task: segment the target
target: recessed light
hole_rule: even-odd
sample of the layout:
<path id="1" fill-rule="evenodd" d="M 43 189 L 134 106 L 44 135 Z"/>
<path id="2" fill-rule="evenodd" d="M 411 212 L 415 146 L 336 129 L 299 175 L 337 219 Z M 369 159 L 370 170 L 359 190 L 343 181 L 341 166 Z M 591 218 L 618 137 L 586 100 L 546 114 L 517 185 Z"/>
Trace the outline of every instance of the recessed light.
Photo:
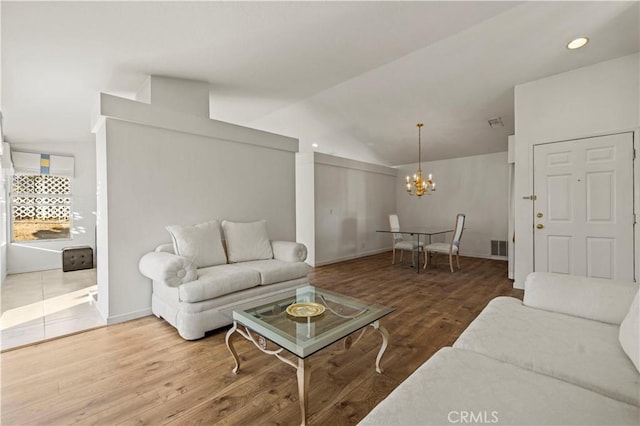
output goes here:
<path id="1" fill-rule="evenodd" d="M 586 37 L 580 37 L 571 41 L 567 44 L 567 48 L 571 50 L 579 49 L 580 48 L 586 45 L 589 41 L 590 40 Z"/>
<path id="2" fill-rule="evenodd" d="M 313 143 L 312 146 L 312 147 L 317 148 L 318 146 L 318 144 L 317 143 Z"/>

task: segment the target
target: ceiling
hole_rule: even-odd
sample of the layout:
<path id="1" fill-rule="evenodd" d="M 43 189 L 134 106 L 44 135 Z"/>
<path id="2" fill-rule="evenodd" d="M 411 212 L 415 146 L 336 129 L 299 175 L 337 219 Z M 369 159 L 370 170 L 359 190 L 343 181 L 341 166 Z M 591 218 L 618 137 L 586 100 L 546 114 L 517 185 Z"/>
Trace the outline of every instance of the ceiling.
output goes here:
<path id="1" fill-rule="evenodd" d="M 1 107 L 5 139 L 14 143 L 57 142 L 93 143 L 90 125 L 100 91 L 131 98 L 151 74 L 208 81 L 211 86 L 211 117 L 300 138 L 300 151 L 312 150 L 388 165 L 414 163 L 417 159 L 417 121 L 424 122 L 423 141 L 426 160 L 432 160 L 506 151 L 507 135 L 514 133 L 513 90 L 515 85 L 640 51 L 640 2 L 624 2 L 242 2 L 21 2 L 1 1 L 2 73 Z M 567 41 L 584 34 L 592 39 L 586 47 L 573 52 L 565 48 Z M 486 121 L 500 116 L 505 127 L 492 129 Z"/>

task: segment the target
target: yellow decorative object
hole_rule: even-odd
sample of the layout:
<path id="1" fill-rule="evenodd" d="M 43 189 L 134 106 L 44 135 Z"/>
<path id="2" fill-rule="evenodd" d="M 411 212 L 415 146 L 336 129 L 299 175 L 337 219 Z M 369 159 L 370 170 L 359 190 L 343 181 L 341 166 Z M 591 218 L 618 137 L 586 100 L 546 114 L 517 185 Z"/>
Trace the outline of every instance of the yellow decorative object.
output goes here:
<path id="1" fill-rule="evenodd" d="M 286 309 L 286 313 L 294 317 L 312 317 L 320 315 L 325 312 L 325 307 L 320 304 L 312 302 L 302 302 L 289 305 Z"/>
<path id="2" fill-rule="evenodd" d="M 419 167 L 417 173 L 413 175 L 413 180 L 410 179 L 410 175 L 406 177 L 406 189 L 409 195 L 416 195 L 420 197 L 426 193 L 428 195 L 435 190 L 435 183 L 432 179 L 432 174 L 428 174 L 428 179 L 424 179 L 422 175 L 421 164 L 421 128 L 423 127 L 423 123 L 416 123 L 419 130 L 419 156 L 418 160 Z"/>

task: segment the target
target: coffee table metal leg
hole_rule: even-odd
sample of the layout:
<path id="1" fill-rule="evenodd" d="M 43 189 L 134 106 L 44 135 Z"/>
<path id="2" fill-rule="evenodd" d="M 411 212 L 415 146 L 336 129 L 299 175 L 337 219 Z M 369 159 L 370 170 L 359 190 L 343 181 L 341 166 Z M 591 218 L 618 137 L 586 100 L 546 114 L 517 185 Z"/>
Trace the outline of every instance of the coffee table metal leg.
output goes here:
<path id="1" fill-rule="evenodd" d="M 305 426 L 307 417 L 308 405 L 308 389 L 309 379 L 310 373 L 308 364 L 306 359 L 298 358 L 297 376 L 299 397 L 301 412 L 301 426 Z"/>
<path id="2" fill-rule="evenodd" d="M 245 327 L 245 332 L 238 327 L 238 323 L 234 320 L 232 328 L 226 334 L 225 340 L 227 347 L 234 359 L 235 367 L 232 371 L 235 374 L 239 373 L 240 361 L 236 351 L 233 345 L 232 336 L 236 332 L 252 342 L 259 349 L 263 352 L 275 356 L 283 362 L 296 368 L 301 415 L 301 426 L 306 426 L 308 410 L 308 390 L 310 375 L 310 370 L 307 359 L 298 358 L 297 367 L 294 362 L 286 358 L 281 355 L 283 348 L 276 350 L 269 350 L 252 336 L 248 328 Z M 376 370 L 379 374 L 383 372 L 380 363 L 382 357 L 388 345 L 389 332 L 379 324 L 379 320 L 369 324 L 380 333 L 382 337 L 382 344 L 380 349 L 376 358 Z M 361 334 L 356 340 L 356 344 L 364 333 L 365 329 L 363 329 Z M 346 349 L 352 345 L 346 343 L 345 345 Z"/>
<path id="3" fill-rule="evenodd" d="M 375 321 L 370 325 L 375 329 L 381 334 L 383 341 L 380 349 L 377 356 L 376 361 L 376 371 L 381 374 L 383 371 L 380 365 L 380 361 L 388 345 L 388 341 L 389 333 L 384 327 L 379 324 L 379 321 Z"/>
<path id="4" fill-rule="evenodd" d="M 237 322 L 234 321 L 232 327 L 226 334 L 225 341 L 228 349 L 231 353 L 233 357 L 235 362 L 235 366 L 232 371 L 234 374 L 238 374 L 240 365 L 239 358 L 235 349 L 232 342 L 231 337 L 237 329 Z"/>

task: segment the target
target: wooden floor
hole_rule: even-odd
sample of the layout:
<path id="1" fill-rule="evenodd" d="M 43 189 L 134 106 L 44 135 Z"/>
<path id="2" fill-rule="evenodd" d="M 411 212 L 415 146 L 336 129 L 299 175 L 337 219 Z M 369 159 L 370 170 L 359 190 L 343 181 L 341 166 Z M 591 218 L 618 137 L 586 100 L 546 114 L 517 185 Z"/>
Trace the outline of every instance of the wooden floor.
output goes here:
<path id="1" fill-rule="evenodd" d="M 175 329 L 155 317 L 145 318 L 1 353 L 1 421 L 2 425 L 139 424 L 159 424 L 298 425 L 300 420 L 295 371 L 289 366 L 259 351 L 242 339 L 236 341 L 242 364 L 241 374 L 231 374 L 233 362 L 224 342 L 225 330 L 218 330 L 197 341 L 186 341 L 180 338 Z M 311 282 L 319 287 L 395 307 L 396 311 L 381 321 L 391 334 L 389 346 L 382 360 L 383 374 L 375 373 L 375 358 L 381 342 L 380 335 L 371 329 L 362 340 L 348 350 L 336 344 L 312 356 L 309 400 L 310 424 L 353 425 L 440 348 L 451 344 L 491 298 L 501 295 L 522 297 L 522 291 L 512 289 L 512 282 L 507 279 L 507 262 L 470 258 L 461 258 L 462 270 L 450 273 L 445 258 L 435 267 L 419 275 L 407 265 L 390 265 L 391 253 L 387 253 L 317 268 L 310 275 Z"/>

